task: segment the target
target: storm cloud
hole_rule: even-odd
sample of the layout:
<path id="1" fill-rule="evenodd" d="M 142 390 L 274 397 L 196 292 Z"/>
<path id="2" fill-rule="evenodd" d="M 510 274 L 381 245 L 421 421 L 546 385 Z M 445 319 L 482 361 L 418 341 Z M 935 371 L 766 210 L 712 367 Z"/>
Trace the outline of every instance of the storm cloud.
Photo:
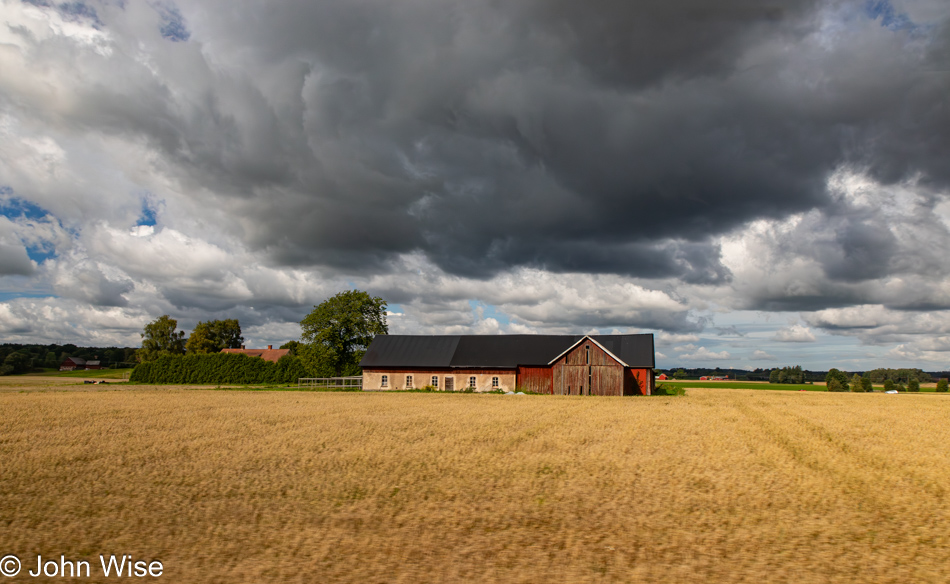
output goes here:
<path id="1" fill-rule="evenodd" d="M 950 133 L 950 10 L 942 1 L 748 0 L 651 2 L 307 1 L 50 2 L 3 0 L 0 72 L 0 197 L 35 205 L 37 216 L 10 216 L 0 243 L 0 270 L 60 297 L 105 310 L 136 310 L 140 319 L 174 310 L 189 322 L 209 313 L 240 313 L 252 325 L 279 330 L 336 289 L 361 285 L 403 306 L 393 322 L 412 331 L 461 331 L 481 325 L 485 332 L 643 329 L 691 335 L 714 323 L 717 310 L 801 312 L 801 320 L 785 327 L 818 326 L 815 311 L 870 305 L 917 313 L 949 310 L 947 258 Z M 708 343 L 684 358 L 739 358 Z"/>

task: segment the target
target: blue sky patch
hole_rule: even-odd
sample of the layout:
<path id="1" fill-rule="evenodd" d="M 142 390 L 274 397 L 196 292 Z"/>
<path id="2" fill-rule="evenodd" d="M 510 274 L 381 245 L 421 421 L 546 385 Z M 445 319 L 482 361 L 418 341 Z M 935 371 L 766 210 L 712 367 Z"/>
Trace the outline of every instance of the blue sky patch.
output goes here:
<path id="1" fill-rule="evenodd" d="M 481 301 L 469 300 L 469 304 L 473 312 L 474 313 L 478 314 L 478 309 L 481 308 L 481 316 L 486 319 L 493 318 L 501 324 L 510 324 L 510 319 L 508 315 L 500 311 L 493 305 L 482 302 Z"/>
<path id="2" fill-rule="evenodd" d="M 31 202 L 18 197 L 14 197 L 12 189 L 8 187 L 0 187 L 0 215 L 1 215 L 13 220 L 23 218 L 33 220 L 41 219 L 51 214 L 46 210 L 39 206 Z"/>
<path id="3" fill-rule="evenodd" d="M 880 19 L 882 26 L 891 30 L 915 30 L 917 26 L 906 14 L 897 12 L 889 0 L 868 0 L 865 5 L 865 12 L 871 20 L 876 20 Z"/>
<path id="4" fill-rule="evenodd" d="M 18 220 L 39 221 L 45 219 L 55 220 L 49 211 L 29 201 L 13 196 L 13 191 L 8 187 L 0 187 L 0 215 L 14 221 Z M 39 244 L 26 246 L 28 257 L 39 264 L 51 258 L 56 256 L 55 249 L 52 242 L 43 242 Z"/>
<path id="5" fill-rule="evenodd" d="M 22 0 L 24 3 L 40 7 L 48 7 L 55 8 L 66 20 L 76 20 L 85 19 L 91 21 L 97 28 L 104 23 L 99 19 L 97 11 L 91 6 L 82 1 L 65 2 L 57 4 L 48 0 Z"/>
<path id="6" fill-rule="evenodd" d="M 190 40 L 190 32 L 187 28 L 184 18 L 177 6 L 170 2 L 155 2 L 151 5 L 159 14 L 162 18 L 163 22 L 160 28 L 160 32 L 163 38 L 176 42 L 182 42 Z"/>
<path id="7" fill-rule="evenodd" d="M 157 212 L 146 200 L 142 206 L 142 213 L 136 224 L 139 226 L 153 226 L 157 224 Z"/>
<path id="8" fill-rule="evenodd" d="M 0 291 L 0 302 L 4 302 L 21 298 L 58 298 L 58 296 L 47 293 L 14 292 L 4 291 Z"/>

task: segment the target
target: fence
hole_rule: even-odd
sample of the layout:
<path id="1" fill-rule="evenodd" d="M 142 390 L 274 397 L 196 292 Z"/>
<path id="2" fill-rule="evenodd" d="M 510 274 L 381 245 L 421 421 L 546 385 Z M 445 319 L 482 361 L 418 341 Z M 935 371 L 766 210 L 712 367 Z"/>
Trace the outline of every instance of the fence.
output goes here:
<path id="1" fill-rule="evenodd" d="M 305 388 L 323 390 L 335 389 L 352 390 L 362 390 L 362 376 L 354 376 L 352 377 L 338 377 L 316 378 L 298 378 L 298 388 Z"/>

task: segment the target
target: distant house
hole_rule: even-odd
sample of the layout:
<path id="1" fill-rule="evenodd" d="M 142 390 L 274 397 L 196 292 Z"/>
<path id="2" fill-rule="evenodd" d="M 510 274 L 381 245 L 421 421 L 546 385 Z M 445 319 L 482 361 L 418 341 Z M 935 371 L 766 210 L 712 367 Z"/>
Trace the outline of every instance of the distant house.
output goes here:
<path id="1" fill-rule="evenodd" d="M 252 357 L 259 357 L 267 361 L 270 361 L 275 363 L 283 356 L 290 354 L 290 349 L 273 349 L 272 345 L 268 345 L 266 349 L 247 349 L 243 346 L 239 349 L 223 349 L 221 353 L 242 354 Z"/>
<path id="2" fill-rule="evenodd" d="M 469 389 L 476 391 L 519 390 L 558 395 L 651 395 L 654 388 L 654 346 L 652 333 L 632 335 L 461 335 L 438 336 L 376 335 L 361 362 L 364 390 L 404 389 L 431 386 L 440 391 L 458 391 Z"/>
<path id="3" fill-rule="evenodd" d="M 662 373 L 656 377 L 657 380 L 664 381 L 668 379 L 668 376 L 664 373 Z"/>
<path id="4" fill-rule="evenodd" d="M 98 360 L 88 360 L 85 364 L 85 370 L 97 370 L 101 369 L 101 362 Z"/>
<path id="5" fill-rule="evenodd" d="M 705 381 L 726 381 L 729 379 L 728 376 L 720 375 L 711 376 L 701 376 L 698 380 Z"/>
<path id="6" fill-rule="evenodd" d="M 59 368 L 60 371 L 69 371 L 82 370 L 86 368 L 86 360 L 81 358 L 75 357 L 68 357 L 63 360 Z"/>

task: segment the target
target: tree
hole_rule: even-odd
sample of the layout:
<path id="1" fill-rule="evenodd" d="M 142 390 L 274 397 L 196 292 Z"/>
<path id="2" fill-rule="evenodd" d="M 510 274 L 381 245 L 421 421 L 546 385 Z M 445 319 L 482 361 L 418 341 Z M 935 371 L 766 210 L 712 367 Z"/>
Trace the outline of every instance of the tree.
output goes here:
<path id="1" fill-rule="evenodd" d="M 855 373 L 852 378 L 850 384 L 850 388 L 851 392 L 864 392 L 865 390 L 863 385 L 862 378 L 858 373 Z"/>
<path id="2" fill-rule="evenodd" d="M 684 379 L 687 377 L 687 373 L 684 369 L 680 368 L 672 374 L 673 378 L 676 379 Z"/>
<path id="3" fill-rule="evenodd" d="M 840 388 L 838 391 L 849 391 L 848 382 L 848 378 L 846 374 L 835 368 L 833 368 L 828 371 L 825 378 L 826 384 L 830 384 L 831 380 L 836 379 Z M 834 391 L 829 386 L 829 391 Z"/>
<path id="4" fill-rule="evenodd" d="M 388 333 L 385 310 L 387 305 L 383 299 L 358 290 L 340 292 L 317 306 L 300 323 L 302 331 L 301 340 L 308 345 L 307 350 L 301 351 L 301 356 L 315 374 L 330 370 L 333 376 L 359 375 L 359 362 L 375 335 Z"/>
<path id="5" fill-rule="evenodd" d="M 950 388 L 950 384 L 948 384 L 948 378 L 941 378 L 937 381 L 936 388 L 936 392 L 948 392 L 948 388 Z"/>
<path id="6" fill-rule="evenodd" d="M 28 354 L 17 351 L 6 356 L 0 369 L 0 374 L 4 375 L 25 373 L 30 371 L 32 367 L 32 359 Z"/>
<path id="7" fill-rule="evenodd" d="M 827 390 L 830 392 L 844 392 L 848 391 L 847 384 L 842 384 L 837 377 L 832 377 L 826 382 Z"/>
<path id="8" fill-rule="evenodd" d="M 163 355 L 183 354 L 184 350 L 184 331 L 177 331 L 177 320 L 171 318 L 166 314 L 145 325 L 142 335 L 142 348 L 136 352 L 137 359 L 144 362 L 154 360 Z"/>
<path id="9" fill-rule="evenodd" d="M 287 349 L 290 351 L 289 355 L 299 355 L 302 345 L 300 342 L 291 340 L 285 343 L 278 348 L 281 349 Z"/>
<path id="10" fill-rule="evenodd" d="M 781 373 L 779 369 L 773 369 L 769 375 L 769 384 L 775 384 L 779 383 L 780 373 Z"/>
<path id="11" fill-rule="evenodd" d="M 190 354 L 214 353 L 226 348 L 240 348 L 243 338 L 240 325 L 238 319 L 228 319 L 203 322 L 198 322 L 188 340 L 186 344 L 186 351 Z"/>
<path id="12" fill-rule="evenodd" d="M 885 378 L 883 382 L 883 388 L 885 392 L 894 390 L 895 388 L 894 382 L 890 379 L 889 378 Z"/>
<path id="13" fill-rule="evenodd" d="M 868 393 L 873 392 L 873 385 L 870 378 L 864 375 L 861 379 L 861 384 L 863 391 Z"/>
<path id="14" fill-rule="evenodd" d="M 920 392 L 920 384 L 916 377 L 911 377 L 908 382 L 907 387 L 907 392 Z"/>

